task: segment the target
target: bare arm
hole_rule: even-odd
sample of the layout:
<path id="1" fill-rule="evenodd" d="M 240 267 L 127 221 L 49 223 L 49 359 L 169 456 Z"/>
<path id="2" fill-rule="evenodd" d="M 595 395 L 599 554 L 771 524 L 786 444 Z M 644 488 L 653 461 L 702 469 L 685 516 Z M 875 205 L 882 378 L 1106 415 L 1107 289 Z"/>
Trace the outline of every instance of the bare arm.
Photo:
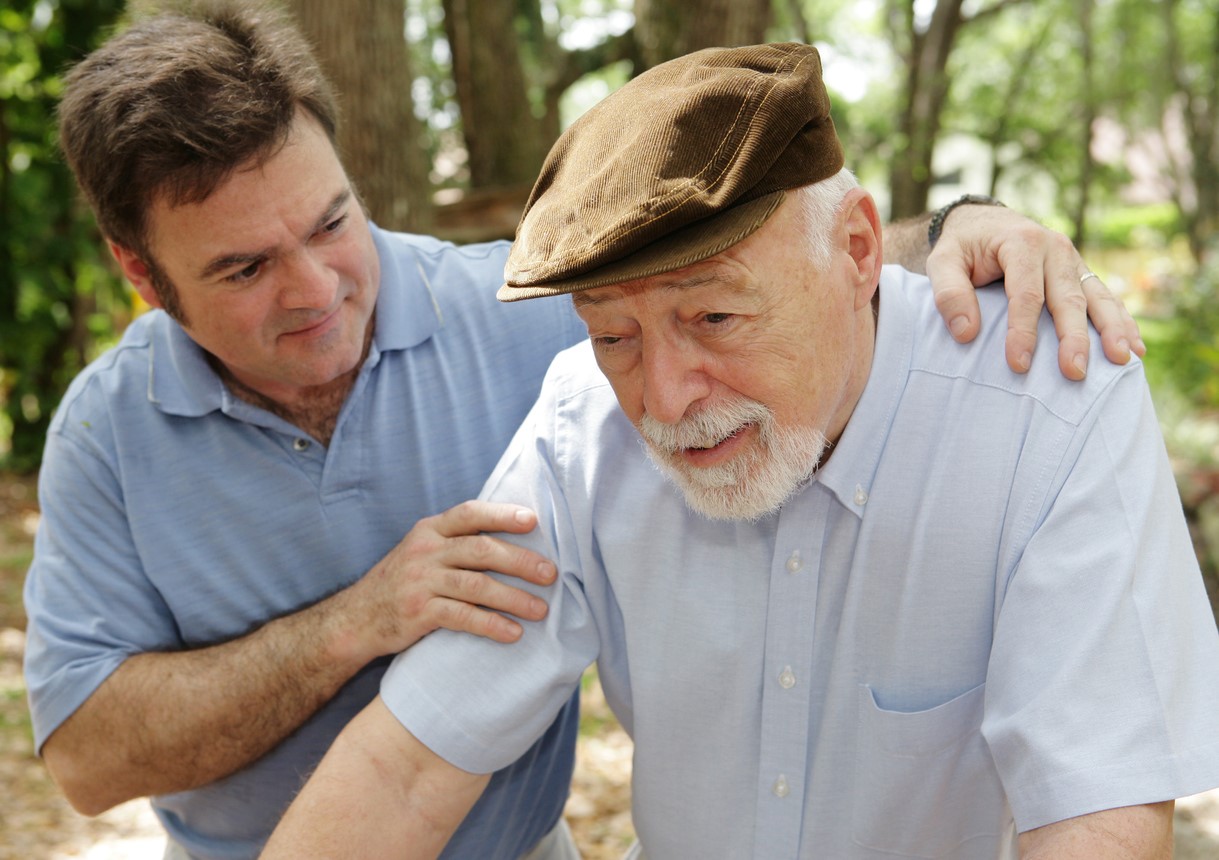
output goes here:
<path id="1" fill-rule="evenodd" d="M 542 600 L 489 577 L 482 571 L 497 570 L 542 585 L 554 580 L 554 566 L 536 554 L 478 533 L 482 531 L 528 532 L 537 522 L 533 514 L 515 506 L 469 502 L 417 523 L 407 536 L 356 584 L 302 611 L 273 621 L 237 640 L 196 650 L 135 655 L 126 660 L 46 742 L 42 752 L 49 769 L 77 811 L 94 815 L 130 798 L 179 791 L 203 785 L 245 767 L 271 749 L 329 700 L 349 678 L 377 656 L 399 652 L 440 626 L 473 633 L 506 643 L 518 639 L 521 625 L 498 612 L 536 621 L 546 614 Z"/>
<path id="2" fill-rule="evenodd" d="M 422 744 L 397 721 L 378 697 L 344 729 L 281 821 L 261 856 L 263 860 L 309 858 L 436 858 L 487 785 L 489 775 L 470 774 L 451 765 Z"/>
<path id="3" fill-rule="evenodd" d="M 1094 860 L 1099 857 L 1108 860 L 1170 860 L 1173 852 L 1173 801 L 1112 809 L 1062 821 L 1020 834 L 1018 845 L 1020 860 Z"/>
<path id="4" fill-rule="evenodd" d="M 1009 366 L 1017 372 L 1027 371 L 1036 342 L 1036 327 L 1043 303 L 1052 314 L 1059 338 L 1059 365 L 1065 377 L 1083 379 L 1089 357 L 1088 318 L 1100 333 L 1107 359 L 1117 364 L 1127 362 L 1131 351 L 1141 355 L 1146 351 L 1133 318 L 1099 278 L 1079 279 L 1089 269 L 1067 238 L 1010 209 L 998 206 L 968 204 L 955 207 L 944 222 L 942 235 L 933 251 L 927 244 L 928 215 L 884 227 L 884 260 L 930 276 L 940 311 L 954 337 L 962 343 L 972 340 L 980 329 L 980 312 L 974 288 L 1004 278 L 1009 301 L 1009 327 L 1005 352 Z"/>

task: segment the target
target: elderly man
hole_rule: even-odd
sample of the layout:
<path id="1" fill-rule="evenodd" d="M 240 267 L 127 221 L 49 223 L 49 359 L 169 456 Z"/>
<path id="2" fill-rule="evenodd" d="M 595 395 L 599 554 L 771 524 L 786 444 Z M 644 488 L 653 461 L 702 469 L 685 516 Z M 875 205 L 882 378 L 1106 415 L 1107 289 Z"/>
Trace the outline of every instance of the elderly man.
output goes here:
<path id="1" fill-rule="evenodd" d="M 820 858 L 1161 857 L 1171 850 L 1172 799 L 1219 784 L 1219 647 L 1139 363 L 1098 368 L 1081 384 L 1065 382 L 1044 354 L 1019 378 L 985 344 L 1003 339 L 999 293 L 985 294 L 983 346 L 961 347 L 934 325 L 935 303 L 925 280 L 883 265 L 877 207 L 843 168 L 814 49 L 796 44 L 700 52 L 642 75 L 577 122 L 555 146 L 522 221 L 501 299 L 571 294 L 592 339 L 555 359 L 539 400 L 484 490 L 485 498 L 534 506 L 541 525 L 521 542 L 558 562 L 561 582 L 543 591 L 551 612 L 511 647 L 441 632 L 395 661 L 375 702 L 344 731 L 271 839 L 266 857 L 434 856 L 494 770 L 528 749 L 595 659 L 609 702 L 636 743 L 633 783 L 637 855 L 655 858 Z"/>

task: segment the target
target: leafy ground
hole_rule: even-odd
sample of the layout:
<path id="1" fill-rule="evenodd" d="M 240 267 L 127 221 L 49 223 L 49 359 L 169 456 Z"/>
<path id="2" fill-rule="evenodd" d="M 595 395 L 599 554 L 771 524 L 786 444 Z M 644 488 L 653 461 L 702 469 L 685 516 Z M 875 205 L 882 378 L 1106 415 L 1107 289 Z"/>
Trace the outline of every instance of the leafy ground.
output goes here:
<path id="1" fill-rule="evenodd" d="M 68 857 L 89 860 L 160 860 L 164 842 L 145 801 L 132 801 L 91 820 L 71 811 L 34 755 L 20 667 L 25 638 L 20 593 L 37 514 L 33 481 L 0 474 L 0 784 L 4 790 L 0 808 L 0 860 L 61 860 Z M 584 694 L 584 726 L 572 796 L 565 812 L 586 860 L 619 860 L 633 839 L 629 808 L 630 742 L 608 710 L 596 682 L 588 684 Z M 1212 860 L 1219 855 L 1219 795 L 1219 790 L 1178 802 L 1176 860 Z"/>

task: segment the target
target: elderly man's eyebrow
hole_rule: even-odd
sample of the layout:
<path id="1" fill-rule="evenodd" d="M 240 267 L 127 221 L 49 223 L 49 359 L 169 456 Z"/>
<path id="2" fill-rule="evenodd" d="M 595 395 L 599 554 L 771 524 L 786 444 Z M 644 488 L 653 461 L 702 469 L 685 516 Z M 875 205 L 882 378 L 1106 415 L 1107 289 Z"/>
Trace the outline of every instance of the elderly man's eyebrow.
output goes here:
<path id="1" fill-rule="evenodd" d="M 222 255 L 211 260 L 202 268 L 198 276 L 200 280 L 207 280 L 223 271 L 240 266 L 244 267 L 270 258 L 274 251 L 273 247 L 249 251 Z M 353 197 L 351 188 L 347 187 L 334 196 L 324 211 L 314 223 L 310 231 L 311 235 L 323 229 Z"/>
<path id="2" fill-rule="evenodd" d="M 687 273 L 670 281 L 659 284 L 654 288 L 668 292 L 674 292 L 711 285 L 735 286 L 734 280 L 718 267 L 710 267 Z M 632 285 L 640 282 L 636 281 L 597 289 L 597 294 L 591 294 L 586 291 L 572 292 L 573 303 L 577 309 L 596 305 L 616 300 L 632 289 Z"/>

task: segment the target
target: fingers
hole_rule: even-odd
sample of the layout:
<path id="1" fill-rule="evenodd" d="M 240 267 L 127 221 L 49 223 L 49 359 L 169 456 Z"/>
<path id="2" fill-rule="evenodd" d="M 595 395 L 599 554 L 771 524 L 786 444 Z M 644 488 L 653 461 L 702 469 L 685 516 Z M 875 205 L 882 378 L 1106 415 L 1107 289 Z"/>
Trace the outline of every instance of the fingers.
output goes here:
<path id="1" fill-rule="evenodd" d="M 407 613 L 415 615 L 424 629 L 444 628 L 481 635 L 502 642 L 516 641 L 522 633 L 521 625 L 501 612 L 526 621 L 538 621 L 546 616 L 548 609 L 546 602 L 539 597 L 487 574 L 483 570 L 492 570 L 540 585 L 548 585 L 556 579 L 555 566 L 536 553 L 486 535 L 476 535 L 446 539 L 442 551 L 422 573 L 409 593 L 413 593 L 415 601 L 407 600 Z"/>
<path id="2" fill-rule="evenodd" d="M 1146 347 L 1141 337 L 1137 324 L 1125 306 L 1108 288 L 1100 277 L 1092 277 L 1081 280 L 1081 286 L 1087 301 L 1088 314 L 1101 337 L 1105 355 L 1113 363 L 1126 364 L 1132 351 L 1141 357 L 1146 353 Z"/>
<path id="3" fill-rule="evenodd" d="M 1030 367 L 1037 340 L 1038 325 L 1045 300 L 1044 286 L 1045 276 L 1039 255 L 1024 253 L 1013 255 L 1006 265 L 1004 285 L 1008 298 L 1008 327 L 1005 344 L 1005 357 L 1010 368 L 1018 373 L 1027 372 Z"/>
<path id="4" fill-rule="evenodd" d="M 460 536 L 445 539 L 442 548 L 434 554 L 432 561 L 443 568 L 464 571 L 492 571 L 543 586 L 551 584 L 556 576 L 556 569 L 553 563 L 538 553 L 493 536 L 480 535 Z"/>
<path id="5" fill-rule="evenodd" d="M 475 500 L 470 500 L 459 504 L 436 516 L 420 522 L 431 522 L 438 533 L 447 537 L 501 531 L 520 534 L 529 532 L 536 526 L 537 520 L 535 513 L 524 506 Z"/>
<path id="6" fill-rule="evenodd" d="M 1011 369 L 1023 373 L 1029 369 L 1037 338 L 1038 325 L 1043 305 L 1049 311 L 1059 340 L 1058 361 L 1060 372 L 1069 379 L 1080 380 L 1085 377 L 1090 356 L 1090 341 L 1088 329 L 1088 302 L 1078 278 L 1085 271 L 1082 259 L 1070 240 L 1062 234 L 1037 225 L 1032 229 L 1021 231 L 1018 240 L 1000 246 L 997 252 L 1005 274 L 1005 283 L 1009 299 L 1009 328 L 1007 340 L 1007 359 Z"/>
<path id="7" fill-rule="evenodd" d="M 395 603 L 409 626 L 425 632 L 442 627 L 483 636 L 502 642 L 516 641 L 523 632 L 520 623 L 504 614 L 527 621 L 542 620 L 548 611 L 543 599 L 486 573 L 490 571 L 542 587 L 552 584 L 558 575 L 555 565 L 541 554 L 485 532 L 527 533 L 536 527 L 537 517 L 532 511 L 521 506 L 472 500 L 458 505 L 438 515 L 420 521 L 387 559 L 398 596 Z"/>
<path id="8" fill-rule="evenodd" d="M 980 330 L 980 315 L 971 287 L 1003 278 L 1010 303 L 1005 353 L 1009 367 L 1018 372 L 1028 371 L 1037 340 L 1038 321 L 1044 304 L 1052 316 L 1059 341 L 1059 368 L 1068 379 L 1084 379 L 1090 357 L 1089 318 L 1100 334 L 1105 356 L 1114 363 L 1126 363 L 1131 352 L 1142 355 L 1146 350 L 1135 322 L 1121 301 L 1114 296 L 1097 276 L 1082 278 L 1089 272 L 1082 258 L 1067 237 L 1000 206 L 960 206 L 952 218 L 945 221 L 942 237 L 925 264 L 936 295 L 937 306 L 957 341 L 966 343 Z"/>
<path id="9" fill-rule="evenodd" d="M 479 571 L 489 570 L 516 577 L 538 585 L 549 585 L 557 575 L 554 565 L 540 554 L 484 533 L 489 532 L 527 533 L 536 527 L 537 518 L 534 512 L 522 506 L 471 500 L 453 507 L 439 515 L 420 521 L 416 529 L 433 530 L 440 540 L 439 548 L 434 553 L 436 561 L 445 567 Z"/>
<path id="10" fill-rule="evenodd" d="M 1081 296 L 1078 302 L 1073 299 L 1065 300 L 1054 313 L 1053 319 L 1059 339 L 1059 368 L 1063 375 L 1069 379 L 1077 381 L 1085 379 L 1090 355 L 1090 340 L 1086 332 L 1087 323 L 1085 306 Z M 1070 312 L 1064 309 L 1070 307 Z"/>
<path id="11" fill-rule="evenodd" d="M 435 629 L 442 628 L 481 636 L 505 643 L 517 641 L 523 633 L 523 627 L 516 619 L 527 621 L 539 621 L 546 616 L 547 607 L 544 601 L 522 590 L 510 587 L 485 574 L 465 571 L 462 584 L 453 586 L 451 596 L 436 594 L 430 599 L 427 608 L 428 628 Z"/>
<path id="12" fill-rule="evenodd" d="M 980 311 L 976 291 L 965 270 L 961 268 L 959 260 L 944 253 L 934 253 L 927 259 L 927 272 L 931 282 L 937 308 L 954 339 L 962 344 L 973 340 L 980 330 Z M 946 244 L 942 239 L 940 245 Z"/>

